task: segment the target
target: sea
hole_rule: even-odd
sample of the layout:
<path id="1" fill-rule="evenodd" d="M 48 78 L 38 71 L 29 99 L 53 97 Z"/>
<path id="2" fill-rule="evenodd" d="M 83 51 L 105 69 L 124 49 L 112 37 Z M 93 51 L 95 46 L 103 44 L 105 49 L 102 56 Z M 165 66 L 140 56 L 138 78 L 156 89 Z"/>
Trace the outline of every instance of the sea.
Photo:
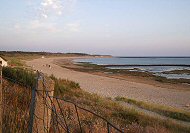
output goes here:
<path id="1" fill-rule="evenodd" d="M 190 75 L 189 73 L 177 74 L 165 74 L 164 72 L 175 70 L 190 70 L 190 57 L 113 57 L 111 58 L 93 58 L 83 59 L 79 59 L 73 60 L 77 63 L 88 63 L 100 65 L 104 65 L 109 66 L 106 68 L 113 69 L 125 69 L 131 71 L 150 72 L 156 75 L 168 78 L 169 79 L 190 79 Z"/>

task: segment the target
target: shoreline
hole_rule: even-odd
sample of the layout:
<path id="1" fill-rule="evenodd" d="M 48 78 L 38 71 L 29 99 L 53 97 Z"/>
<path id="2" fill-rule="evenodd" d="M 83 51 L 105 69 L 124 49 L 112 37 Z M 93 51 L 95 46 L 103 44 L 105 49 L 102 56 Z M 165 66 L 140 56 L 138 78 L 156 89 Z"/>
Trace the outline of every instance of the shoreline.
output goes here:
<path id="1" fill-rule="evenodd" d="M 131 64 L 127 65 L 129 64 L 120 65 L 116 65 L 112 64 L 113 65 L 102 65 L 100 66 L 107 67 L 119 67 L 132 66 L 177 66 L 186 67 L 190 67 L 190 65 L 180 64 L 155 64 L 145 65 Z"/>
<path id="2" fill-rule="evenodd" d="M 71 60 L 75 59 L 84 58 L 85 57 L 58 57 L 60 58 L 54 58 L 36 59 L 31 61 L 27 61 L 27 65 L 29 66 L 33 66 L 33 70 L 34 69 L 42 70 L 42 72 L 47 74 L 50 75 L 52 74 L 58 78 L 62 78 L 71 80 L 80 84 L 81 88 L 86 91 L 91 93 L 95 93 L 102 96 L 106 97 L 110 97 L 114 98 L 118 96 L 126 97 L 150 103 L 163 105 L 165 106 L 174 107 L 186 110 L 190 110 L 184 106 L 190 102 L 190 96 L 189 98 L 190 93 L 189 89 L 187 89 L 186 85 L 181 85 L 182 88 L 178 88 L 181 86 L 176 85 L 172 86 L 170 84 L 160 85 L 155 82 L 155 83 L 148 84 L 144 79 L 133 79 L 129 77 L 130 80 L 126 80 L 118 79 L 111 77 L 106 77 L 105 75 L 101 75 L 100 73 L 97 75 L 89 73 L 84 72 L 80 72 L 59 66 L 58 67 L 57 62 L 60 62 L 60 60 L 64 61 L 64 64 L 69 65 L 71 65 Z M 42 66 L 45 64 L 51 64 L 52 68 L 50 69 L 46 67 Z M 91 57 L 86 57 L 85 58 L 93 58 Z M 176 88 L 177 89 L 172 89 L 172 88 Z M 152 81 L 147 81 L 150 82 Z"/>
<path id="3" fill-rule="evenodd" d="M 98 65 L 85 62 L 79 62 L 79 65 L 78 63 L 74 61 L 76 59 L 70 59 L 68 60 L 57 60 L 56 64 L 60 66 L 71 70 L 88 73 L 91 74 L 96 75 L 113 78 L 117 79 L 130 81 L 140 83 L 138 82 L 143 83 L 156 86 L 159 87 L 166 87 L 170 89 L 185 90 L 189 91 L 190 90 L 189 85 L 190 87 L 190 83 L 182 83 L 178 82 L 174 83 L 166 82 L 161 82 L 154 79 L 154 77 L 162 78 L 165 80 L 171 80 L 164 77 L 162 77 L 154 74 L 150 72 L 132 71 L 126 70 L 127 71 L 132 73 L 134 72 L 139 73 L 137 76 L 132 74 L 123 74 L 111 72 L 114 71 L 124 70 L 126 69 L 110 69 L 104 70 L 104 65 Z M 86 70 L 82 70 L 83 68 L 83 66 L 84 64 L 88 64 L 87 67 L 96 66 L 101 67 L 102 71 L 96 72 L 96 69 L 95 72 Z M 172 80 L 179 81 L 184 79 L 174 79 Z M 146 73 L 150 74 L 147 76 L 143 76 L 143 74 L 147 74 Z M 110 70 L 110 72 L 105 72 L 108 70 Z M 78 64 L 79 66 L 81 65 L 82 67 L 78 67 Z M 94 67 L 90 68 L 93 69 L 93 68 Z M 175 87 L 170 87 L 173 86 Z M 172 70 L 171 72 L 173 72 Z M 184 80 L 186 80 L 185 78 Z M 187 80 L 189 80 L 188 78 Z M 63 63 L 60 63 L 61 62 Z"/>

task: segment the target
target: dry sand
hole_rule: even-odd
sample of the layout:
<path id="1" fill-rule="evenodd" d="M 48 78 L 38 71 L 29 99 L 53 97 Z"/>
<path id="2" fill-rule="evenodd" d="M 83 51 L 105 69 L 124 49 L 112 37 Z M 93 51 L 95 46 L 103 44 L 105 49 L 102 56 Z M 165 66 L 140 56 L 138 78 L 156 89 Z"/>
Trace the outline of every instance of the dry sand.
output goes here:
<path id="1" fill-rule="evenodd" d="M 190 104 L 190 90 L 170 89 L 166 87 L 158 87 L 153 85 L 142 83 L 138 83 L 130 81 L 123 80 L 107 77 L 95 75 L 83 72 L 74 71 L 69 69 L 63 68 L 55 64 L 55 60 L 60 59 L 68 59 L 81 58 L 79 57 L 55 57 L 57 58 L 52 58 L 36 59 L 31 61 L 27 61 L 27 65 L 32 67 L 36 70 L 40 70 L 44 73 L 50 75 L 52 74 L 58 78 L 68 79 L 79 83 L 82 89 L 89 92 L 93 93 L 97 93 L 99 95 L 107 97 L 111 97 L 113 98 L 117 96 L 120 96 L 138 100 L 156 104 L 164 105 L 177 108 L 184 109 L 190 111 L 190 108 L 185 107 L 185 105 Z M 52 66 L 50 68 L 44 65 L 48 64 Z"/>

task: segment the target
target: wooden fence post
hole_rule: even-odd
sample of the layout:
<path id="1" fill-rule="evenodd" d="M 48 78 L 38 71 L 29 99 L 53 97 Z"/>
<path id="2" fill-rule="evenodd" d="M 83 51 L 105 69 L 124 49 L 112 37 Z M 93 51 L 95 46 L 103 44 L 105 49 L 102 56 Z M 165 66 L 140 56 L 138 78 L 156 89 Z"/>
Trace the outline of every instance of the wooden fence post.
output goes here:
<path id="1" fill-rule="evenodd" d="M 3 120 L 2 122 L 3 118 L 3 98 L 2 100 L 3 93 L 2 95 L 3 91 L 2 88 L 3 90 L 2 85 L 2 64 L 0 64 L 0 133 L 2 133 L 3 125 L 2 126 L 3 122 L 2 124 Z"/>
<path id="2" fill-rule="evenodd" d="M 52 109 L 51 111 L 53 98 L 51 96 L 55 95 L 54 94 L 54 81 L 48 78 L 46 78 L 46 82 L 42 81 L 44 80 L 42 79 L 46 77 L 42 77 L 38 79 L 38 86 L 36 92 L 36 101 L 34 115 L 35 113 L 34 120 L 34 126 L 33 124 L 34 130 L 32 131 L 37 131 L 39 133 L 49 133 L 50 127 L 51 115 Z M 49 96 L 51 97 L 48 97 Z"/>

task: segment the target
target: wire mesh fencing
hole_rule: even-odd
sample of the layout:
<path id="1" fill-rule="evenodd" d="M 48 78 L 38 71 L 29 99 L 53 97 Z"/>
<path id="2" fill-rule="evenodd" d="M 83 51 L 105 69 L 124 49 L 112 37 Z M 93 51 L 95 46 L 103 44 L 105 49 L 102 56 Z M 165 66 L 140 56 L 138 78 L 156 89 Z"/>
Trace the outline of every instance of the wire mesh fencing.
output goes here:
<path id="1" fill-rule="evenodd" d="M 123 133 L 123 131 L 114 125 L 104 118 L 97 114 L 91 111 L 79 106 L 73 102 L 60 98 L 54 96 L 54 85 L 53 81 L 45 76 L 41 73 L 37 72 L 36 82 L 36 86 L 33 88 L 24 87 L 23 84 L 8 78 L 4 77 L 3 86 L 2 92 L 3 94 L 3 133 L 26 133 L 24 132 L 33 133 Z M 8 83 L 7 80 L 12 82 Z"/>
<path id="2" fill-rule="evenodd" d="M 115 126 L 104 118 L 91 111 L 79 106 L 76 104 L 70 101 L 55 97 L 53 95 L 51 87 L 43 74 L 39 74 L 38 83 L 38 87 L 36 98 L 34 99 L 37 107 L 35 109 L 39 111 L 30 111 L 33 112 L 34 119 L 33 123 L 30 124 L 34 126 L 32 127 L 31 132 L 41 132 L 62 133 L 113 133 L 123 133 L 123 131 Z"/>

